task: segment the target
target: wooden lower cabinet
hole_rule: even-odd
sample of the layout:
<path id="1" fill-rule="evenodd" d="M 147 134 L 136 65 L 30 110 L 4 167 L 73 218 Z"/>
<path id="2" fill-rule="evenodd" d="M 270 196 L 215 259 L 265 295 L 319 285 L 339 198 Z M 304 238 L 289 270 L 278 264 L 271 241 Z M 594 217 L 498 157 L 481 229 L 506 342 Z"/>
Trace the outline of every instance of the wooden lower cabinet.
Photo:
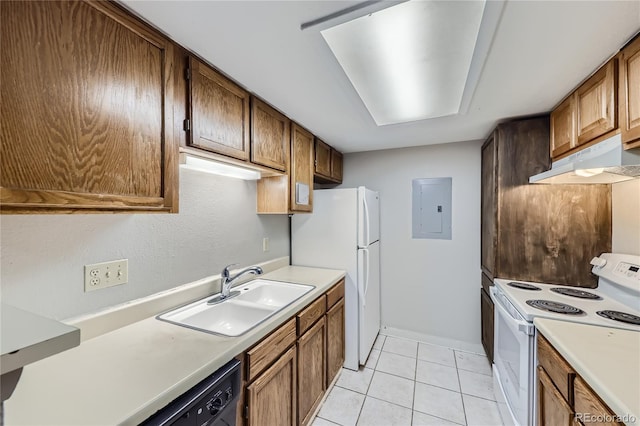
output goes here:
<path id="1" fill-rule="evenodd" d="M 493 363 L 494 330 L 494 304 L 486 290 L 482 287 L 481 292 L 481 340 L 486 354 L 490 362 Z"/>
<path id="2" fill-rule="evenodd" d="M 272 425 L 289 426 L 295 426 L 297 419 L 297 359 L 296 348 L 292 347 L 252 383 L 246 388 L 247 402 L 247 425 L 254 426 Z"/>
<path id="3" fill-rule="evenodd" d="M 321 402 L 328 387 L 340 370 L 344 361 L 344 280 L 341 280 L 324 294 L 317 298 L 280 326 L 238 357 L 243 360 L 243 377 L 244 399 L 238 406 L 242 408 L 238 416 L 237 426 L 272 426 L 307 425 Z"/>
<path id="4" fill-rule="evenodd" d="M 562 356 L 545 338 L 538 334 L 537 343 L 538 360 L 537 373 L 538 396 L 537 407 L 538 426 L 576 426 L 585 424 L 613 426 L 622 425 L 613 411 L 606 405 L 574 370 Z"/>
<path id="5" fill-rule="evenodd" d="M 573 413 L 567 401 L 563 398 L 561 393 L 557 390 L 553 383 L 542 367 L 538 366 L 537 370 L 538 378 L 538 426 L 568 426 L 572 425 L 573 417 Z"/>
<path id="6" fill-rule="evenodd" d="M 325 367 L 326 359 L 325 351 L 326 343 L 326 321 L 324 315 L 306 332 L 298 339 L 297 351 L 298 357 L 298 412 L 299 420 L 298 424 L 305 425 L 309 422 L 311 416 L 320 403 L 326 389 L 326 371 Z"/>
<path id="7" fill-rule="evenodd" d="M 327 363 L 327 378 L 326 383 L 328 387 L 340 370 L 344 364 L 345 332 L 345 326 L 344 322 L 345 316 L 345 308 L 344 299 L 342 299 L 328 310 L 326 316 L 326 335 L 327 349 L 326 353 Z"/>

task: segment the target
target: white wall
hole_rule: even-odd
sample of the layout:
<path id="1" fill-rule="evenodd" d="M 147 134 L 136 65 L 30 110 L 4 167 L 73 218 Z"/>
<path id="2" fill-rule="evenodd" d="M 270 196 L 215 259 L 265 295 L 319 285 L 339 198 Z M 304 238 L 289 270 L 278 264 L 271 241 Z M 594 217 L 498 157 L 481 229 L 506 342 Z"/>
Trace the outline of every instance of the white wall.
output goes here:
<path id="1" fill-rule="evenodd" d="M 406 335 L 444 343 L 450 339 L 452 345 L 480 349 L 480 190 L 481 142 L 460 143 L 350 154 L 345 155 L 343 187 L 367 186 L 381 193 L 381 242 L 382 322 L 384 326 Z M 453 177 L 452 210 L 452 240 L 411 239 L 411 198 L 412 178 Z"/>
<path id="2" fill-rule="evenodd" d="M 619 183 L 612 185 L 612 251 L 622 253 L 640 255 L 640 178 L 628 181 Z"/>
<path id="3" fill-rule="evenodd" d="M 180 213 L 175 215 L 164 214 L 4 215 L 0 218 L 1 271 L 0 276 L 2 302 L 58 319 L 64 319 L 145 296 L 218 273 L 228 263 L 238 263 L 242 266 L 289 255 L 287 215 L 269 216 L 256 214 L 256 183 L 180 169 Z M 129 283 L 84 294 L 84 264 L 120 259 L 129 258 Z M 270 237 L 270 252 L 262 253 L 262 237 Z"/>

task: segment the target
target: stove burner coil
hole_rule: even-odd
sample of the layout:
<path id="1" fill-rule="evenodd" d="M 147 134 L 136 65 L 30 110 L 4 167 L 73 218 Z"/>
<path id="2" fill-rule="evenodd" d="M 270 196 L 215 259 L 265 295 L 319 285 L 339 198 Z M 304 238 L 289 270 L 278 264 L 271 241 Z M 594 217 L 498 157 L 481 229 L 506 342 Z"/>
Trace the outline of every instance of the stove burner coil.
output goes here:
<path id="1" fill-rule="evenodd" d="M 598 311 L 596 312 L 599 316 L 610 319 L 612 320 L 634 325 L 640 325 L 640 317 L 635 315 L 618 311 L 608 310 Z"/>
<path id="2" fill-rule="evenodd" d="M 526 303 L 531 306 L 538 309 L 544 310 L 555 313 L 572 315 L 576 315 L 585 314 L 582 310 L 573 306 L 562 303 L 546 300 L 527 300 Z"/>
<path id="3" fill-rule="evenodd" d="M 556 287 L 549 290 L 562 295 L 584 299 L 595 300 L 601 300 L 603 298 L 593 293 L 582 290 L 576 288 Z"/>
<path id="4" fill-rule="evenodd" d="M 542 289 L 538 287 L 531 284 L 524 283 L 520 282 L 510 282 L 506 285 L 516 288 L 526 290 L 536 291 L 540 291 Z"/>

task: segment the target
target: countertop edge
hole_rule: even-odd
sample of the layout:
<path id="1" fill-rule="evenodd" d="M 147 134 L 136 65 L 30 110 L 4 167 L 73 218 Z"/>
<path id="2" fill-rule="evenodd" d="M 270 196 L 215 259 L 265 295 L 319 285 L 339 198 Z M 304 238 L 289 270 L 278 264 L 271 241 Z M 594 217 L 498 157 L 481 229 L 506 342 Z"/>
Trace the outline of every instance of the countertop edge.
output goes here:
<path id="1" fill-rule="evenodd" d="M 553 346 L 557 350 L 582 378 L 593 390 L 603 402 L 607 404 L 614 413 L 622 418 L 625 416 L 631 416 L 634 418 L 624 424 L 633 425 L 639 425 L 640 412 L 634 411 L 634 407 L 629 407 L 626 403 L 617 396 L 613 389 L 605 384 L 603 378 L 592 371 L 581 358 L 581 354 L 571 350 L 558 334 L 561 334 L 553 327 L 564 326 L 568 322 L 550 319 L 540 318 L 534 318 L 534 324 L 536 328 Z M 579 327 L 596 327 L 600 332 L 609 328 L 597 326 L 575 323 L 569 323 Z M 613 330 L 622 331 L 618 329 L 611 329 Z"/>

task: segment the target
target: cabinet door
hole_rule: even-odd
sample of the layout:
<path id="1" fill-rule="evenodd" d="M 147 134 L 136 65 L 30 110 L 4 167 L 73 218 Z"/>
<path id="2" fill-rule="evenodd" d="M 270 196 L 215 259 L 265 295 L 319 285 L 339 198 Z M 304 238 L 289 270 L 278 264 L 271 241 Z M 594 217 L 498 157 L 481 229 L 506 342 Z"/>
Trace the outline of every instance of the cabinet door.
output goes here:
<path id="1" fill-rule="evenodd" d="M 342 183 L 343 175 L 343 154 L 333 149 L 331 151 L 331 176 L 334 181 L 338 183 Z"/>
<path id="2" fill-rule="evenodd" d="M 284 426 L 296 426 L 297 394 L 296 384 L 297 380 L 297 366 L 296 348 L 292 347 L 250 385 L 246 388 L 248 411 L 247 426 L 275 425 Z"/>
<path id="3" fill-rule="evenodd" d="M 590 424 L 612 426 L 622 425 L 622 423 L 615 421 L 617 417 L 609 407 L 603 402 L 599 398 L 584 381 L 581 377 L 576 377 L 574 391 L 575 410 L 586 424 Z M 599 419 L 600 421 L 594 420 Z"/>
<path id="4" fill-rule="evenodd" d="M 543 368 L 539 366 L 537 367 L 538 381 L 538 426 L 572 426 L 573 413 L 569 405 L 555 387 Z"/>
<path id="5" fill-rule="evenodd" d="M 315 174 L 319 175 L 326 178 L 331 178 L 332 174 L 331 163 L 331 147 L 322 141 L 316 138 L 315 141 Z"/>
<path id="6" fill-rule="evenodd" d="M 599 70 L 576 90 L 575 97 L 577 132 L 577 146 L 581 145 L 607 133 L 617 127 L 617 96 L 616 92 L 617 70 L 617 60 L 615 57 Z"/>
<path id="7" fill-rule="evenodd" d="M 0 94 L 4 107 L 0 116 L 0 202 L 3 213 L 12 211 L 35 212 L 44 210 L 69 211 L 77 209 L 108 210 L 177 210 L 177 147 L 174 143 L 172 120 L 172 80 L 173 46 L 169 41 L 131 17 L 113 4 L 105 2 L 54 1 L 26 1 L 22 2 L 3 2 L 0 11 Z"/>
<path id="8" fill-rule="evenodd" d="M 620 124 L 622 141 L 627 144 L 633 141 L 637 141 L 632 147 L 640 146 L 640 36 L 624 49 L 621 51 L 620 68 Z"/>
<path id="9" fill-rule="evenodd" d="M 344 364 L 345 336 L 345 329 L 344 320 L 345 316 L 344 299 L 342 298 L 328 311 L 326 316 L 327 344 L 327 376 L 326 385 L 329 386 Z"/>
<path id="10" fill-rule="evenodd" d="M 497 162 L 495 140 L 493 134 L 485 143 L 482 148 L 481 177 L 481 264 L 483 272 L 491 278 L 494 277 L 496 242 L 496 219 L 497 199 L 496 174 Z"/>
<path id="11" fill-rule="evenodd" d="M 188 145 L 243 160 L 249 160 L 250 137 L 249 119 L 250 121 L 249 93 L 244 90 L 205 64 L 190 56 L 189 67 L 189 108 L 190 128 Z"/>
<path id="12" fill-rule="evenodd" d="M 484 289 L 481 289 L 481 340 L 485 351 L 490 362 L 493 363 L 494 329 L 494 305 L 490 297 Z"/>
<path id="13" fill-rule="evenodd" d="M 314 138 L 312 134 L 295 123 L 292 123 L 291 146 L 290 190 L 290 209 L 294 212 L 311 212 L 313 203 L 313 166 L 314 162 L 313 153 L 313 148 Z M 298 192 L 297 184 L 306 185 L 309 193 L 307 203 L 297 201 L 297 190 Z"/>
<path id="14" fill-rule="evenodd" d="M 567 152 L 576 146 L 576 134 L 575 125 L 576 121 L 575 114 L 575 98 L 573 94 L 559 105 L 550 115 L 550 126 L 551 130 L 550 141 L 550 152 L 553 159 Z"/>
<path id="15" fill-rule="evenodd" d="M 286 171 L 288 166 L 290 147 L 290 120 L 285 116 L 268 105 L 264 102 L 254 97 L 251 103 L 251 161 L 280 171 Z"/>
<path id="16" fill-rule="evenodd" d="M 320 403 L 326 389 L 326 362 L 325 353 L 326 349 L 325 332 L 326 323 L 324 315 L 303 335 L 298 340 L 297 351 L 298 349 L 298 412 L 299 420 L 298 424 L 305 425 L 309 422 L 310 418 L 314 411 Z M 274 423 L 263 423 L 266 424 L 276 424 Z"/>

